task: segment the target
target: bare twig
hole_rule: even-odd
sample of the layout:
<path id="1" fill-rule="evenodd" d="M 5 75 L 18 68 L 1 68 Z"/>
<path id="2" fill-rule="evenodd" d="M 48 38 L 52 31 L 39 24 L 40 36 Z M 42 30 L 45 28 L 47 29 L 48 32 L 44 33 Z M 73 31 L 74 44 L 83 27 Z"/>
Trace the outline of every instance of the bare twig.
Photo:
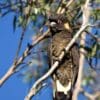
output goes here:
<path id="1" fill-rule="evenodd" d="M 18 47 L 15 58 L 15 61 L 17 61 L 18 56 L 23 42 L 25 34 L 27 24 L 29 19 L 28 15 L 30 14 L 32 9 L 31 8 L 30 6 L 28 10 L 27 6 L 25 10 L 24 8 L 24 14 L 26 14 L 25 18 L 26 22 L 25 26 L 23 26 L 23 28 L 19 42 Z M 22 1 L 20 0 L 21 5 L 22 5 Z"/>
<path id="2" fill-rule="evenodd" d="M 31 89 L 30 90 L 28 94 L 25 98 L 25 100 L 30 100 L 32 96 L 36 94 L 38 92 L 37 87 L 38 89 L 39 84 L 52 74 L 57 67 L 58 67 L 59 63 L 59 61 L 56 61 L 52 66 L 48 72 L 35 82 Z M 75 42 L 79 36 L 88 26 L 88 24 L 84 25 L 82 25 L 82 26 L 79 31 L 78 31 L 70 42 L 66 47 L 65 49 L 67 53 L 68 51 Z M 62 60 L 63 56 L 64 58 L 65 53 L 63 50 L 61 54 L 59 57 L 60 60 Z"/>
<path id="3" fill-rule="evenodd" d="M 18 48 L 16 53 L 15 60 L 16 61 L 18 57 L 22 44 L 25 34 L 25 32 L 26 28 L 25 27 L 22 31 L 22 33 L 19 41 Z"/>
<path id="4" fill-rule="evenodd" d="M 81 85 L 82 80 L 83 70 L 85 59 L 85 55 L 83 53 L 80 53 L 79 67 L 78 77 L 77 80 L 73 94 L 72 100 L 77 100 L 78 95 L 80 91 Z M 86 25 L 88 23 L 90 15 L 89 4 L 89 0 L 86 0 L 85 6 L 84 4 L 82 11 L 83 11 L 83 24 L 81 25 Z M 85 46 L 86 33 L 84 31 L 81 36 L 81 38 L 80 45 Z M 80 48 L 80 50 L 81 52 L 85 52 L 86 51 L 82 48 Z"/>

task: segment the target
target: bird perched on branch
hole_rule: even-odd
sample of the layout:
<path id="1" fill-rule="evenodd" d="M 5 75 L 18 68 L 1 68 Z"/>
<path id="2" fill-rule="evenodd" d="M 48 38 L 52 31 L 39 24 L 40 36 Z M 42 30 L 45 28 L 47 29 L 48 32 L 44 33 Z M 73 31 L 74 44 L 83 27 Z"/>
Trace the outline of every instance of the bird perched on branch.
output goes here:
<path id="1" fill-rule="evenodd" d="M 60 61 L 60 63 L 57 69 L 54 71 L 53 75 L 54 85 L 55 83 L 54 87 L 56 87 L 55 95 L 55 99 L 53 100 L 71 100 L 70 94 L 73 92 L 71 92 L 74 85 L 75 85 L 75 81 L 77 76 L 78 70 L 78 66 L 79 56 L 78 49 L 76 44 L 74 44 L 69 51 L 70 52 L 66 52 L 64 57 L 62 61 Z M 59 61 L 59 55 L 60 55 L 62 51 L 66 51 L 64 50 L 68 43 L 71 41 L 72 37 L 72 32 L 74 31 L 72 31 L 67 19 L 65 15 L 53 15 L 55 16 L 50 16 L 49 19 L 50 23 L 51 39 L 52 37 L 49 50 L 51 66 L 50 64 L 51 67 L 53 65 L 55 61 Z"/>

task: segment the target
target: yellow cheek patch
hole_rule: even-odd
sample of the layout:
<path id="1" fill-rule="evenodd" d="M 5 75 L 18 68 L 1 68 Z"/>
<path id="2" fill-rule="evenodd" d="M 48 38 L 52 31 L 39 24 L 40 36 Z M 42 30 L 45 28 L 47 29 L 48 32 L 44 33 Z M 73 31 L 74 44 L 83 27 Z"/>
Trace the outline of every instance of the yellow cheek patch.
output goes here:
<path id="1" fill-rule="evenodd" d="M 64 25 L 65 29 L 70 30 L 71 30 L 71 29 L 68 23 L 65 23 Z"/>

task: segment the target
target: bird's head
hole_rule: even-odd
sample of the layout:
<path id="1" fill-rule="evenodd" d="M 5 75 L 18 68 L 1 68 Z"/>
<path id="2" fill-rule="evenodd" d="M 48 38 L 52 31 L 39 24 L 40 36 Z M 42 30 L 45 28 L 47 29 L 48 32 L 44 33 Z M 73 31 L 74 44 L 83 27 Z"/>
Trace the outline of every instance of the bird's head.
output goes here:
<path id="1" fill-rule="evenodd" d="M 50 25 L 51 31 L 55 32 L 55 33 L 63 30 L 67 30 L 70 31 L 71 29 L 69 23 L 69 21 L 68 21 L 66 16 L 64 15 L 51 15 L 49 18 Z"/>

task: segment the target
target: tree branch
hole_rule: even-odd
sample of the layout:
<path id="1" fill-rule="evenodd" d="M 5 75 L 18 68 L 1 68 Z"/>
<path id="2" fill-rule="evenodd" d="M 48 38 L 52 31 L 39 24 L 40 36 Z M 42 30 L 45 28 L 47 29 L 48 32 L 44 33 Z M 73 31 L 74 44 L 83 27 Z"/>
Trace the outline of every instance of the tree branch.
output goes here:
<path id="1" fill-rule="evenodd" d="M 77 100 L 78 95 L 80 91 L 81 85 L 82 80 L 83 70 L 85 59 L 85 55 L 83 53 L 80 53 L 79 67 L 78 77 L 77 80 L 73 94 L 72 100 Z M 83 25 L 82 23 L 83 26 L 87 24 L 89 22 L 90 12 L 89 4 L 89 0 L 86 0 L 86 2 L 82 9 L 83 13 Z M 81 36 L 81 38 L 80 45 L 85 46 L 86 34 L 84 31 Z M 80 48 L 80 50 L 81 52 L 85 52 L 86 51 L 82 48 Z"/>

